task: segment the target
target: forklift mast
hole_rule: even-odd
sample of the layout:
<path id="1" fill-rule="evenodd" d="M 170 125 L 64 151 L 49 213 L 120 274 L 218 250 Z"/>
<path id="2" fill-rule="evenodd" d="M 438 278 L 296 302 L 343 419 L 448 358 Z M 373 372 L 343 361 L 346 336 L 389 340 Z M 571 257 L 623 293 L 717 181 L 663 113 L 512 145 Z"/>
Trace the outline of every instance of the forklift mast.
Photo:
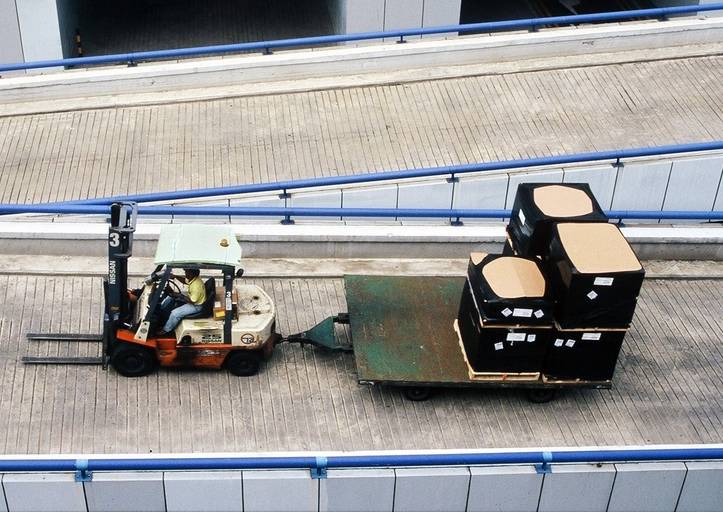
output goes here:
<path id="1" fill-rule="evenodd" d="M 111 205 L 111 213 L 108 240 L 108 274 L 105 284 L 106 289 L 103 342 L 103 364 L 106 368 L 115 340 L 115 336 L 118 322 L 126 319 L 129 312 L 128 283 L 128 260 L 132 254 L 133 234 L 135 230 L 137 211 L 137 205 L 133 202 L 116 202 Z"/>

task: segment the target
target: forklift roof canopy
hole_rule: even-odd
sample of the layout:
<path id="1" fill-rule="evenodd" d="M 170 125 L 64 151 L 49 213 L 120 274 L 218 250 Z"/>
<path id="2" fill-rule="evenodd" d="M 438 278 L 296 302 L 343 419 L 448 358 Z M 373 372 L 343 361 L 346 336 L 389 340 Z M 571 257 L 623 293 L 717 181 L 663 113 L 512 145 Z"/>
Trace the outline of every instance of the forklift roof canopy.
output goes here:
<path id="1" fill-rule="evenodd" d="M 155 256 L 155 265 L 183 266 L 187 264 L 201 264 L 240 267 L 242 251 L 231 226 L 215 225 L 194 225 L 171 225 L 162 227 Z"/>

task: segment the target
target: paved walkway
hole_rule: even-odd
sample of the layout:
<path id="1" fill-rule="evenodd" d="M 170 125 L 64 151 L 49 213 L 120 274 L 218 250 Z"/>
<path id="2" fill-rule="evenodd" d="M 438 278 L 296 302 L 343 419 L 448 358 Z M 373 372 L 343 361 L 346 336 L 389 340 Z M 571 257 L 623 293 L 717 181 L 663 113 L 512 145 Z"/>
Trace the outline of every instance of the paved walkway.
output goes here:
<path id="1" fill-rule="evenodd" d="M 331 354 L 309 347 L 282 345 L 257 377 L 239 378 L 220 371 L 161 371 L 147 378 L 129 379 L 96 367 L 25 367 L 18 360 L 23 354 L 88 355 L 96 346 L 27 342 L 23 336 L 29 331 L 96 332 L 100 327 L 102 285 L 98 277 L 0 276 L 0 408 L 0 450 L 1 454 L 326 450 L 408 449 L 561 446 L 715 443 L 721 441 L 723 370 L 723 280 L 646 280 L 632 327 L 625 340 L 612 390 L 570 390 L 548 405 L 531 405 L 520 391 L 470 390 L 443 390 L 423 404 L 406 401 L 399 390 L 358 386 L 352 354 Z M 284 334 L 304 330 L 327 316 L 345 310 L 344 280 L 336 278 L 266 278 L 250 280 L 266 288 L 278 305 L 279 328 Z"/>
<path id="2" fill-rule="evenodd" d="M 723 56 L 715 56 L 430 81 L 417 83 L 141 107 L 134 107 L 0 118 L 0 202 L 34 202 L 223 185 L 559 154 L 564 153 L 723 139 Z"/>

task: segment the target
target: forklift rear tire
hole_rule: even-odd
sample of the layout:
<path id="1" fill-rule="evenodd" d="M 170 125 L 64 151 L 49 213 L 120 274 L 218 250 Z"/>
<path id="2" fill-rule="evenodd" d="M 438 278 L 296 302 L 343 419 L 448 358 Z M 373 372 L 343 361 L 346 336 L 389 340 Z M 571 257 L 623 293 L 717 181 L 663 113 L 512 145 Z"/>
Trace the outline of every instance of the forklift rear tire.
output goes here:
<path id="1" fill-rule="evenodd" d="M 232 374 L 236 376 L 252 376 L 258 373 L 261 359 L 260 354 L 256 352 L 237 350 L 229 354 L 225 362 L 225 368 Z"/>
<path id="2" fill-rule="evenodd" d="M 551 402 L 555 397 L 557 393 L 557 388 L 534 388 L 527 391 L 527 398 L 529 402 L 539 404 Z"/>
<path id="3" fill-rule="evenodd" d="M 432 393 L 432 389 L 430 387 L 416 386 L 410 387 L 405 387 L 403 391 L 404 395 L 408 400 L 413 401 L 424 401 L 428 400 Z"/>
<path id="4" fill-rule="evenodd" d="M 117 346 L 112 355 L 111 363 L 115 370 L 120 374 L 127 377 L 140 377 L 149 375 L 155 371 L 158 363 L 152 351 L 146 348 L 136 345 L 123 343 Z"/>

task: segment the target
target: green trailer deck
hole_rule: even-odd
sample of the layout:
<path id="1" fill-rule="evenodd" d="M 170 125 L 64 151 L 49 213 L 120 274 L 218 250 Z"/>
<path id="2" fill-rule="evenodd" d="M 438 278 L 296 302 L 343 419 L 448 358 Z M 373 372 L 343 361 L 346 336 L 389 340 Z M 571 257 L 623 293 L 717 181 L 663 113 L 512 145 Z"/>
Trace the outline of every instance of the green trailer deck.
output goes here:
<path id="1" fill-rule="evenodd" d="M 448 386 L 525 387 L 545 391 L 572 386 L 579 387 L 610 388 L 610 383 L 594 382 L 545 383 L 541 379 L 533 381 L 472 380 L 453 325 L 457 315 L 464 277 L 384 276 L 346 275 L 345 282 L 348 310 L 358 379 L 360 383 L 404 386 L 412 388 L 426 388 Z M 421 399 L 425 393 L 417 389 L 416 398 Z M 539 399 L 548 398 L 540 394 Z"/>

